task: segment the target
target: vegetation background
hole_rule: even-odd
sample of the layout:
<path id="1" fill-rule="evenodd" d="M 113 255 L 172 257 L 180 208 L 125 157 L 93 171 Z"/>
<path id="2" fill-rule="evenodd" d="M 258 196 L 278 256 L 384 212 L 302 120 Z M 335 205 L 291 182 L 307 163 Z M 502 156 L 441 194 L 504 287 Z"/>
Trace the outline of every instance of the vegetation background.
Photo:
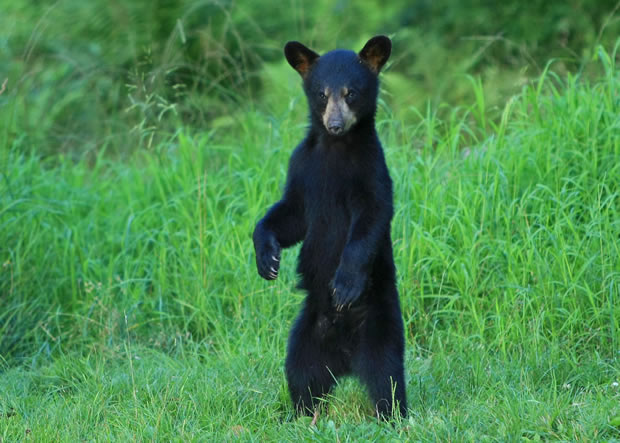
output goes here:
<path id="1" fill-rule="evenodd" d="M 175 0 L 16 2 L 0 0 L 0 415 L 0 441 L 151 440 L 306 440 L 311 441 L 390 440 L 620 440 L 620 73 L 620 2 L 601 0 L 542 1 L 425 0 L 380 2 Z M 393 424 L 377 423 L 362 387 L 353 379 L 339 384 L 317 424 L 293 417 L 282 369 L 288 331 L 304 295 L 294 290 L 296 250 L 286 251 L 279 281 L 263 282 L 256 273 L 250 236 L 255 222 L 279 196 L 290 152 L 304 134 L 306 110 L 298 76 L 285 62 L 281 50 L 287 40 L 300 40 L 320 52 L 339 47 L 359 49 L 369 37 L 381 33 L 393 37 L 393 56 L 384 74 L 377 122 L 395 185 L 393 236 L 407 338 L 407 376 L 410 416 Z"/>

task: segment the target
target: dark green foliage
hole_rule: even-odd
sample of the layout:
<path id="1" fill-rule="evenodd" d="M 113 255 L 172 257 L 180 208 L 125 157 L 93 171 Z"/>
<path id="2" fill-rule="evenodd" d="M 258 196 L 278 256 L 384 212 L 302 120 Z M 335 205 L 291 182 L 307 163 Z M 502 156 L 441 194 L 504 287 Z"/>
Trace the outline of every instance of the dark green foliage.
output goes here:
<path id="1" fill-rule="evenodd" d="M 0 99 L 0 105 L 10 105 L 0 124 L 0 137 L 27 136 L 26 148 L 35 146 L 38 153 L 66 152 L 74 156 L 102 149 L 121 155 L 170 136 L 178 124 L 212 126 L 224 114 L 233 114 L 240 103 L 254 102 L 273 92 L 264 90 L 260 80 L 263 63 L 283 63 L 282 46 L 287 40 L 302 39 L 320 50 L 336 47 L 357 47 L 376 32 L 392 35 L 396 48 L 386 82 L 394 96 L 385 99 L 398 109 L 422 105 L 430 98 L 435 104 L 468 102 L 473 97 L 464 73 L 481 74 L 490 106 L 502 104 L 506 96 L 515 92 L 523 83 L 539 75 L 550 57 L 560 58 L 554 69 L 561 73 L 585 68 L 598 42 L 609 48 L 620 31 L 613 2 L 592 0 L 565 2 L 487 2 L 475 1 L 453 2 L 449 0 L 381 3 L 317 1 L 311 9 L 303 2 L 284 7 L 277 1 L 244 2 L 205 0 L 184 1 L 170 0 L 124 2 L 63 0 L 52 4 L 1 1 L 0 28 L 4 30 L 0 42 L 0 81 L 8 78 L 8 89 Z"/>

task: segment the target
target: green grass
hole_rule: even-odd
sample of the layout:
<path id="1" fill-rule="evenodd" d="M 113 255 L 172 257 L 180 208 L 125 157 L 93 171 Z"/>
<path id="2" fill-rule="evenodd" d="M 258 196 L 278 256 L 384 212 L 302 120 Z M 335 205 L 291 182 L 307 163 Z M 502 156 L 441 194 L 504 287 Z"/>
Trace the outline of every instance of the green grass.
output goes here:
<path id="1" fill-rule="evenodd" d="M 260 279 L 255 270 L 251 234 L 255 222 L 280 195 L 289 154 L 304 132 L 303 104 L 296 74 L 279 64 L 267 66 L 280 86 L 263 102 L 218 120 L 207 130 L 186 127 L 120 159 L 101 151 L 76 159 L 55 155 L 40 157 L 26 135 L 2 133 L 0 169 L 0 439 L 48 441 L 103 440 L 305 440 L 313 441 L 394 440 L 611 440 L 620 438 L 620 76 L 616 68 L 618 44 L 612 53 L 599 50 L 601 73 L 596 81 L 552 74 L 553 67 L 507 102 L 499 120 L 491 119 L 481 84 L 471 81 L 476 102 L 467 108 L 394 111 L 382 102 L 377 121 L 394 182 L 396 211 L 392 229 L 407 342 L 407 382 L 410 416 L 393 424 L 377 423 L 364 390 L 355 380 L 344 380 L 328 401 L 329 409 L 313 427 L 308 419 L 294 420 L 282 368 L 288 331 L 304 295 L 294 290 L 296 249 L 284 252 L 281 277 L 271 284 Z M 23 113 L 19 101 L 8 101 L 2 110 L 4 116 Z"/>

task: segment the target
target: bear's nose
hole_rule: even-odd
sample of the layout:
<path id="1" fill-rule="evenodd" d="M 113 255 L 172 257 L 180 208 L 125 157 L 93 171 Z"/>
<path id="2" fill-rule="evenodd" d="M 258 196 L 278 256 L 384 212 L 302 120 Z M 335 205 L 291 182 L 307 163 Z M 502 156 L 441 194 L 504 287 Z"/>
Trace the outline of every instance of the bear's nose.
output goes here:
<path id="1" fill-rule="evenodd" d="M 343 131 L 344 129 L 342 125 L 338 123 L 337 123 L 330 125 L 328 128 L 329 132 L 335 135 L 340 135 Z"/>

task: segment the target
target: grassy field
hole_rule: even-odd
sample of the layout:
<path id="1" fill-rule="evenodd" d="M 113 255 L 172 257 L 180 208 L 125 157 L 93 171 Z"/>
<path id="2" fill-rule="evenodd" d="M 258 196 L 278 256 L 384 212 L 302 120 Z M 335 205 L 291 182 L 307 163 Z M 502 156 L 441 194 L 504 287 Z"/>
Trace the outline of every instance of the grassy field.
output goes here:
<path id="1" fill-rule="evenodd" d="M 296 249 L 284 252 L 281 277 L 271 284 L 257 277 L 250 234 L 255 223 L 280 195 L 289 154 L 304 132 L 305 108 L 297 74 L 279 62 L 264 67 L 264 99 L 213 121 L 207 129 L 178 125 L 175 131 L 154 134 L 153 124 L 137 126 L 132 136 L 140 148 L 129 148 L 115 139 L 80 156 L 37 153 L 35 137 L 14 130 L 28 111 L 17 98 L 2 102 L 0 145 L 0 440 L 68 441 L 85 440 L 289 440 L 293 441 L 416 440 L 462 441 L 620 440 L 620 83 L 618 46 L 597 52 L 598 74 L 589 80 L 570 74 L 554 75 L 553 64 L 497 112 L 489 110 L 481 83 L 472 78 L 473 104 L 447 109 L 379 106 L 378 127 L 394 182 L 396 212 L 392 228 L 407 341 L 408 418 L 393 424 L 377 423 L 364 390 L 355 380 L 345 380 L 328 400 L 329 410 L 311 427 L 309 419 L 293 419 L 283 372 L 287 334 L 304 295 L 294 289 Z M 384 95 L 390 96 L 390 73 L 386 74 Z M 166 113 L 165 102 L 151 106 Z"/>

